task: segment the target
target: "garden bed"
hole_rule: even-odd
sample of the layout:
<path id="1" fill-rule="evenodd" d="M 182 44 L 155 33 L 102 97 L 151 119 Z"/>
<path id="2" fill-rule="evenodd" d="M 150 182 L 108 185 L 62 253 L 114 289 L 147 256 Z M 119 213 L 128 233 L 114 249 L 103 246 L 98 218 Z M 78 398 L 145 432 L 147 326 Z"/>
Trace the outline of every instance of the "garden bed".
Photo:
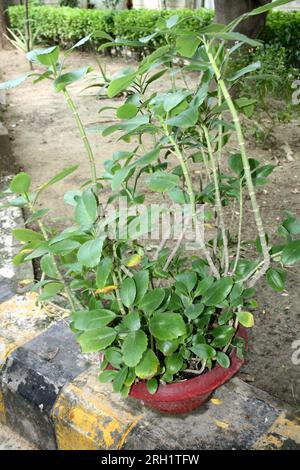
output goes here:
<path id="1" fill-rule="evenodd" d="M 13 148 L 18 166 L 31 174 L 33 184 L 38 185 L 74 162 L 80 162 L 80 169 L 60 184 L 48 189 L 41 198 L 41 205 L 46 204 L 57 217 L 61 217 L 61 225 L 66 224 L 66 216 L 70 215 L 69 208 L 61 203 L 63 193 L 76 187 L 88 177 L 88 168 L 80 140 L 71 117 L 68 113 L 65 104 L 58 95 L 51 91 L 51 84 L 46 81 L 35 87 L 28 83 L 8 95 L 8 109 L 5 115 L 5 121 L 13 140 Z M 293 268 L 295 276 L 288 277 L 287 287 L 289 294 L 276 295 L 267 287 L 260 288 L 259 297 L 259 308 L 254 329 L 250 340 L 249 363 L 243 369 L 241 377 L 253 382 L 256 386 L 289 403 L 298 410 L 300 406 L 300 367 L 292 364 L 291 357 L 293 352 L 292 343 L 299 338 L 300 311 L 299 304 L 299 285 L 298 278 L 300 272 L 299 268 Z M 272 128 L 264 147 L 251 137 L 248 142 L 250 156 L 267 163 L 275 163 L 279 166 L 272 176 L 270 186 L 259 190 L 259 199 L 262 206 L 265 225 L 270 234 L 276 229 L 270 222 L 281 218 L 283 209 L 288 208 L 296 214 L 300 212 L 299 194 L 300 190 L 300 152 L 299 121 L 293 121 L 272 126 L 266 119 L 265 124 Z M 98 117 L 97 112 L 102 105 L 116 105 L 116 100 L 97 101 L 90 90 L 79 96 L 82 84 L 70 87 L 70 91 L 75 95 L 83 121 L 92 126 L 98 119 L 106 125 L 114 119 L 113 111 L 109 110 Z M 91 138 L 97 160 L 97 166 L 101 171 L 104 161 L 111 157 L 112 151 L 128 148 L 129 144 L 119 143 L 115 136 L 104 138 L 98 133 L 92 133 Z M 0 63 L 5 71 L 4 80 L 20 75 L 28 70 L 28 65 L 21 54 L 14 51 L 0 51 Z M 92 64 L 97 69 L 95 58 L 88 54 L 78 53 L 73 56 L 73 68 Z M 126 65 L 120 60 L 100 59 L 105 63 L 107 71 L 111 73 Z M 293 157 L 288 150 L 288 146 L 293 150 Z M 231 150 L 236 145 L 232 141 Z"/>

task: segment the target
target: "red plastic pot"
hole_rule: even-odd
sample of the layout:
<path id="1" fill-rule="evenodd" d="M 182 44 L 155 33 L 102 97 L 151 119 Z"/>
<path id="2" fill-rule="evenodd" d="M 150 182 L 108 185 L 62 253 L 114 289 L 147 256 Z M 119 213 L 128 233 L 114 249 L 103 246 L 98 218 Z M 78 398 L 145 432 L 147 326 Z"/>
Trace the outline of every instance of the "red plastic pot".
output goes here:
<path id="1" fill-rule="evenodd" d="M 242 366 L 244 361 L 238 358 L 235 349 L 231 352 L 231 368 L 225 369 L 217 365 L 210 371 L 199 376 L 185 381 L 171 384 L 159 385 L 157 392 L 152 395 L 148 392 L 145 381 L 141 381 L 133 385 L 130 392 L 130 396 L 143 402 L 147 405 L 156 410 L 165 413 L 186 413 L 202 405 L 209 398 L 213 391 L 222 385 L 235 375 Z M 244 339 L 246 343 L 246 349 L 248 345 L 248 337 L 247 330 L 240 326 L 236 335 Z"/>

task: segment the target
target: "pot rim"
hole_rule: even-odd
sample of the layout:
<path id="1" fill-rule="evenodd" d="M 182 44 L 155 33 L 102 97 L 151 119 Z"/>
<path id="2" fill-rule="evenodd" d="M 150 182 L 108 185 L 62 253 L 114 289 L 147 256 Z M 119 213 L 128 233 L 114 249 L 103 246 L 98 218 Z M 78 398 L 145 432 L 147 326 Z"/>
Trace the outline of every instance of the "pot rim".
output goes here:
<path id="1" fill-rule="evenodd" d="M 163 401 L 165 402 L 180 401 L 197 396 L 207 394 L 213 391 L 222 385 L 232 377 L 241 367 L 245 361 L 244 359 L 239 359 L 236 354 L 236 349 L 233 349 L 230 355 L 231 365 L 228 369 L 223 368 L 218 364 L 210 371 L 193 378 L 184 381 L 167 384 L 159 384 L 158 388 L 155 394 L 150 394 L 146 385 L 146 381 L 140 381 L 132 385 L 129 396 L 145 401 L 158 402 Z M 235 335 L 244 339 L 246 344 L 246 351 L 248 347 L 248 334 L 247 329 L 240 325 Z"/>

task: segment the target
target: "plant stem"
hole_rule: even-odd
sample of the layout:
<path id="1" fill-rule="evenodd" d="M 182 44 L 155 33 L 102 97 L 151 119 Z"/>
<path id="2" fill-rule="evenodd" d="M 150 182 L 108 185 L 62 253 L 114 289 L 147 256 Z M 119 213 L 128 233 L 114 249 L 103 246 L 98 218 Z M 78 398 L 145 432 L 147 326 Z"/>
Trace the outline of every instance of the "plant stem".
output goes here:
<path id="1" fill-rule="evenodd" d="M 223 140 L 223 128 L 222 124 L 219 124 L 218 129 L 218 165 L 220 169 L 220 167 L 222 158 Z M 222 104 L 222 94 L 220 89 L 218 89 L 218 105 L 221 106 Z M 222 117 L 222 114 L 219 116 Z"/>
<path id="2" fill-rule="evenodd" d="M 29 13 L 29 0 L 25 0 L 25 32 L 26 50 L 28 52 L 30 52 L 30 43 L 31 31 Z M 31 71 L 33 69 L 33 65 L 31 61 L 29 61 Z"/>
<path id="3" fill-rule="evenodd" d="M 123 305 L 121 300 L 119 288 L 117 288 L 115 292 L 116 299 L 121 313 L 122 315 L 126 315 L 126 313 Z M 118 286 L 119 284 L 116 274 L 113 271 L 112 276 L 114 285 Z"/>
<path id="4" fill-rule="evenodd" d="M 115 293 L 116 298 L 120 311 L 122 315 L 126 315 L 126 311 L 125 310 L 120 296 L 120 292 L 118 287 L 117 287 Z M 120 286 L 119 285 L 121 280 L 120 272 L 119 275 L 119 281 L 114 271 L 112 273 L 113 282 L 115 286 Z M 113 249 L 113 257 L 115 261 L 118 259 L 116 248 L 114 242 L 112 247 Z"/>
<path id="5" fill-rule="evenodd" d="M 60 271 L 54 255 L 50 254 L 52 261 L 57 273 L 59 280 L 63 283 L 65 292 L 69 302 L 70 306 L 73 311 L 76 310 L 76 303 L 74 299 L 71 291 L 67 285 L 65 280 L 62 275 Z M 49 239 L 48 235 L 44 226 L 43 222 L 39 220 L 38 223 L 40 229 L 45 241 L 48 241 Z M 29 202 L 29 207 L 32 212 L 34 212 L 34 208 L 32 204 Z"/>
<path id="6" fill-rule="evenodd" d="M 243 189 L 242 184 L 243 180 L 241 178 L 240 185 L 240 197 L 239 214 L 239 218 L 238 237 L 238 241 L 237 245 L 236 256 L 232 272 L 235 273 L 238 263 L 240 257 L 241 249 L 241 238 L 242 234 L 243 216 Z"/>
<path id="7" fill-rule="evenodd" d="M 230 95 L 224 80 L 222 79 L 220 71 L 213 56 L 210 51 L 208 46 L 205 43 L 207 53 L 215 74 L 218 85 L 222 92 L 229 109 L 232 116 L 236 132 L 240 150 L 243 164 L 245 176 L 255 220 L 264 258 L 262 267 L 255 275 L 251 281 L 251 286 L 253 286 L 267 271 L 270 265 L 270 256 L 266 236 L 254 187 L 252 179 L 250 166 L 246 150 L 245 141 L 239 117 L 233 101 Z"/>
<path id="8" fill-rule="evenodd" d="M 65 88 L 63 91 L 67 104 L 73 115 L 80 133 L 81 138 L 83 142 L 90 164 L 91 178 L 93 183 L 96 184 L 97 180 L 96 165 L 94 155 L 89 141 L 83 124 L 79 115 L 76 107 L 74 102 L 69 93 Z"/>
<path id="9" fill-rule="evenodd" d="M 197 219 L 196 206 L 195 195 L 193 189 L 192 181 L 191 177 L 189 173 L 189 169 L 184 157 L 181 152 L 176 142 L 172 136 L 169 132 L 167 125 L 162 122 L 161 123 L 167 137 L 174 148 L 173 154 L 176 156 L 180 163 L 187 186 L 191 209 L 191 214 L 195 229 L 198 233 L 198 223 Z M 200 246 L 206 258 L 211 270 L 215 277 L 219 279 L 220 275 L 218 270 L 214 264 L 210 254 L 205 245 L 205 242 L 201 234 L 201 229 L 198 234 L 200 238 Z"/>
<path id="10" fill-rule="evenodd" d="M 223 215 L 221 196 L 220 192 L 219 183 L 218 170 L 215 161 L 211 144 L 208 130 L 206 126 L 203 126 L 203 129 L 207 145 L 208 153 L 210 159 L 213 176 L 215 191 L 216 204 L 216 208 L 218 215 L 220 227 L 222 235 L 223 243 L 224 265 L 224 273 L 225 277 L 228 273 L 229 265 L 228 240 Z"/>

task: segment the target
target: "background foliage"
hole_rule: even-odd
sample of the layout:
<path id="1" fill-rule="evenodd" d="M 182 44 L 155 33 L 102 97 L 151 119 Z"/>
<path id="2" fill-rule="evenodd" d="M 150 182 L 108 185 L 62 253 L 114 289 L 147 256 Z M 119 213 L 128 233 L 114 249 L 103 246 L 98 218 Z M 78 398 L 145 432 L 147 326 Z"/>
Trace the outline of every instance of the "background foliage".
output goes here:
<path id="1" fill-rule="evenodd" d="M 61 8 L 50 8 L 46 6 L 31 7 L 32 28 L 38 30 L 37 40 L 59 43 L 63 47 L 71 45 L 85 35 L 102 30 L 110 34 L 114 37 L 120 37 L 128 39 L 135 39 L 151 34 L 161 18 L 167 18 L 175 14 L 173 10 L 119 10 L 113 11 L 77 9 L 65 7 Z M 268 15 L 267 23 L 262 40 L 278 49 L 285 48 L 287 61 L 294 66 L 300 64 L 300 12 L 273 12 Z M 194 16 L 202 18 L 202 22 L 192 20 L 185 25 L 191 28 L 198 28 L 211 22 L 213 18 L 213 11 L 205 9 L 197 10 L 176 10 L 179 17 Z M 24 21 L 24 6 L 11 6 L 9 11 L 12 27 L 18 29 L 22 29 Z M 164 38 L 159 38 L 161 45 Z M 149 42 L 151 46 L 158 44 Z"/>

